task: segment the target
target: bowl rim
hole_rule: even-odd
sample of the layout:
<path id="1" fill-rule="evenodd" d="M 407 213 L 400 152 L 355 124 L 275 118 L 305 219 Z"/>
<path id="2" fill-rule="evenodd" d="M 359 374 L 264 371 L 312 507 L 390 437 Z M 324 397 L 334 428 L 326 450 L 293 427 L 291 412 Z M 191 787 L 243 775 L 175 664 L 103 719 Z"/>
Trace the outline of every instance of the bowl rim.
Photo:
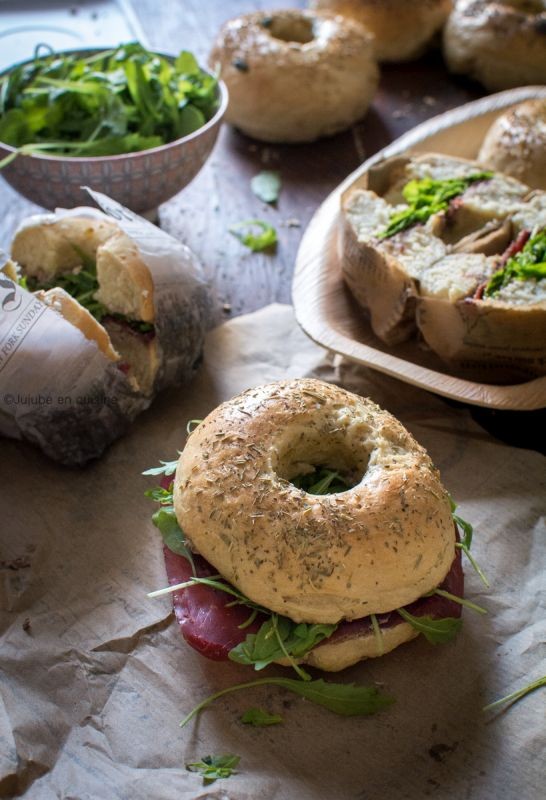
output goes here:
<path id="1" fill-rule="evenodd" d="M 219 105 L 214 115 L 204 125 L 187 135 L 155 147 L 131 152 L 105 156 L 71 156 L 28 153 L 25 157 L 46 161 L 68 163 L 95 163 L 114 162 L 124 159 L 139 158 L 144 155 L 162 152 L 170 148 L 192 140 L 220 123 L 227 109 L 229 98 L 227 87 L 223 81 L 208 69 L 199 64 L 200 68 L 209 75 L 216 78 L 219 95 Z M 78 48 L 56 51 L 50 55 L 95 54 L 117 49 L 113 47 L 99 47 L 95 48 Z M 0 72 L 0 80 L 15 68 L 34 62 L 34 57 L 13 64 Z M 19 148 L 0 141 L 0 149 L 10 153 L 17 152 Z M 174 60 L 175 55 L 155 50 L 148 50 L 153 54 Z"/>

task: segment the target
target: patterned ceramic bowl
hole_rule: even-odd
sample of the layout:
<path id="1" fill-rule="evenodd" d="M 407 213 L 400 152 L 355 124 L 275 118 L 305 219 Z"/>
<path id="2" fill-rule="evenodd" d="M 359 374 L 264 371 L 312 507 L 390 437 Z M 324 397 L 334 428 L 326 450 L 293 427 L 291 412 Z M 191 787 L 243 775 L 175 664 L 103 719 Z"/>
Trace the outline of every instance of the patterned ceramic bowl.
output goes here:
<path id="1" fill-rule="evenodd" d="M 69 208 L 89 204 L 89 195 L 80 187 L 87 186 L 106 194 L 137 213 L 153 212 L 162 203 L 174 196 L 196 176 L 212 151 L 228 101 L 227 89 L 223 83 L 218 81 L 218 108 L 214 116 L 203 126 L 189 135 L 152 149 L 120 155 L 95 157 L 78 157 L 43 155 L 21 155 L 1 170 L 0 174 L 12 187 L 29 200 L 48 209 L 59 207 Z M 0 142 L 0 160 L 16 149 Z M 82 54 L 89 55 L 101 50 L 84 50 Z"/>

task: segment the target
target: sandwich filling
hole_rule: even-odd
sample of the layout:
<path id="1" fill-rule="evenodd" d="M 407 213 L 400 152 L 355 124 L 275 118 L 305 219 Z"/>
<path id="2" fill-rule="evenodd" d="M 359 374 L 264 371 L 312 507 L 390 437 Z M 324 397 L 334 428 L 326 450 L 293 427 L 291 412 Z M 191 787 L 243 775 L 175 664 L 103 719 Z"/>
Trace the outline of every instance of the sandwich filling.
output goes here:
<path id="1" fill-rule="evenodd" d="M 343 620 L 336 624 L 316 624 L 297 623 L 256 604 L 227 582 L 208 561 L 194 552 L 179 526 L 173 507 L 173 473 L 177 463 L 166 463 L 161 468 L 149 470 L 146 474 L 163 474 L 159 487 L 146 493 L 161 506 L 152 519 L 163 536 L 165 561 L 169 588 L 150 595 L 173 593 L 173 608 L 183 636 L 190 646 L 212 660 L 229 660 L 251 665 L 258 671 L 273 662 L 291 665 L 303 680 L 310 678 L 300 665 L 313 659 L 308 656 L 325 645 L 343 644 L 352 639 L 369 637 L 376 642 L 373 655 L 383 655 L 383 638 L 386 632 L 408 622 L 417 635 L 421 632 L 431 643 L 449 642 L 461 627 L 462 605 L 474 605 L 463 600 L 464 580 L 461 562 L 461 549 L 468 551 L 472 533 L 471 527 L 458 518 L 454 518 L 457 540 L 454 559 L 446 576 L 437 588 L 404 607 L 381 614 L 373 614 L 354 620 Z M 343 492 L 350 488 L 347 478 L 332 470 L 317 466 L 315 473 L 294 478 L 292 483 L 312 495 Z M 458 523 L 463 527 L 463 542 L 459 540 Z"/>

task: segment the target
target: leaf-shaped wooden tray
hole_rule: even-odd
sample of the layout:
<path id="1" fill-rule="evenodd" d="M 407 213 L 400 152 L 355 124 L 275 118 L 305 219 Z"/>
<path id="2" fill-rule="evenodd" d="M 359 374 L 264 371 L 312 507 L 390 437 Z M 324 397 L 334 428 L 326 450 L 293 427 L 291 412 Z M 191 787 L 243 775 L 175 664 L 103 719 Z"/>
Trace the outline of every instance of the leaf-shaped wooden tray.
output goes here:
<path id="1" fill-rule="evenodd" d="M 485 134 L 497 116 L 516 104 L 533 97 L 546 97 L 546 86 L 535 86 L 506 91 L 472 102 L 433 118 L 413 129 L 366 161 L 330 194 L 314 215 L 303 237 L 297 256 L 293 286 L 293 299 L 297 320 L 305 332 L 317 343 L 352 360 L 417 386 L 458 401 L 490 408 L 510 410 L 531 410 L 546 407 L 546 376 L 520 383 L 507 385 L 495 385 L 468 380 L 449 371 L 436 355 L 421 348 L 417 339 L 389 348 L 373 334 L 366 316 L 353 299 L 343 281 L 337 241 L 341 194 L 360 176 L 379 160 L 404 153 L 435 152 L 475 159 Z"/>

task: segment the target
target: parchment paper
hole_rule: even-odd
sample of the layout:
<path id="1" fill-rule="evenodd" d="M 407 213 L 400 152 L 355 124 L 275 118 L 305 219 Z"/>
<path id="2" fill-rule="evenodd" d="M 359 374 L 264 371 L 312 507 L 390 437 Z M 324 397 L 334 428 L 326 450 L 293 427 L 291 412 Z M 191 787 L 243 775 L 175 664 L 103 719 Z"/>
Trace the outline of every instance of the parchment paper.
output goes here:
<path id="1" fill-rule="evenodd" d="M 230 322 L 209 334 L 203 365 L 189 390 L 168 390 L 135 423 L 130 433 L 97 462 L 80 471 L 60 467 L 24 443 L 3 440 L 0 445 L 0 493 L 2 500 L 0 585 L 1 619 L 0 795 L 81 800 L 293 799 L 416 800 L 423 797 L 483 800 L 535 800 L 544 796 L 544 732 L 546 691 L 539 690 L 502 715 L 483 714 L 483 705 L 544 675 L 545 608 L 545 461 L 538 453 L 510 448 L 485 434 L 464 410 L 452 408 L 437 397 L 327 355 L 301 333 L 288 306 L 273 306 Z M 474 553 L 492 581 L 488 591 L 467 564 L 467 596 L 489 609 L 486 618 L 465 610 L 463 631 L 452 644 L 433 646 L 420 638 L 382 658 L 363 662 L 332 679 L 383 684 L 398 700 L 391 709 L 369 718 L 342 718 L 272 686 L 225 696 L 182 731 L 177 723 L 196 703 L 210 693 L 257 676 L 247 667 L 206 661 L 185 644 L 172 617 L 169 599 L 148 600 L 145 593 L 166 584 L 160 542 L 149 518 L 154 507 L 142 494 L 152 483 L 139 473 L 162 459 L 172 459 L 184 444 L 186 420 L 202 417 L 220 401 L 259 382 L 311 373 L 366 394 L 397 415 L 431 454 L 463 516 L 476 526 Z M 240 754 L 238 774 L 204 788 L 200 776 L 185 770 L 185 764 L 208 754 Z M 283 726 L 253 729 L 239 722 L 241 712 L 256 705 L 284 716 Z M 289 674 L 278 667 L 267 674 Z"/>

